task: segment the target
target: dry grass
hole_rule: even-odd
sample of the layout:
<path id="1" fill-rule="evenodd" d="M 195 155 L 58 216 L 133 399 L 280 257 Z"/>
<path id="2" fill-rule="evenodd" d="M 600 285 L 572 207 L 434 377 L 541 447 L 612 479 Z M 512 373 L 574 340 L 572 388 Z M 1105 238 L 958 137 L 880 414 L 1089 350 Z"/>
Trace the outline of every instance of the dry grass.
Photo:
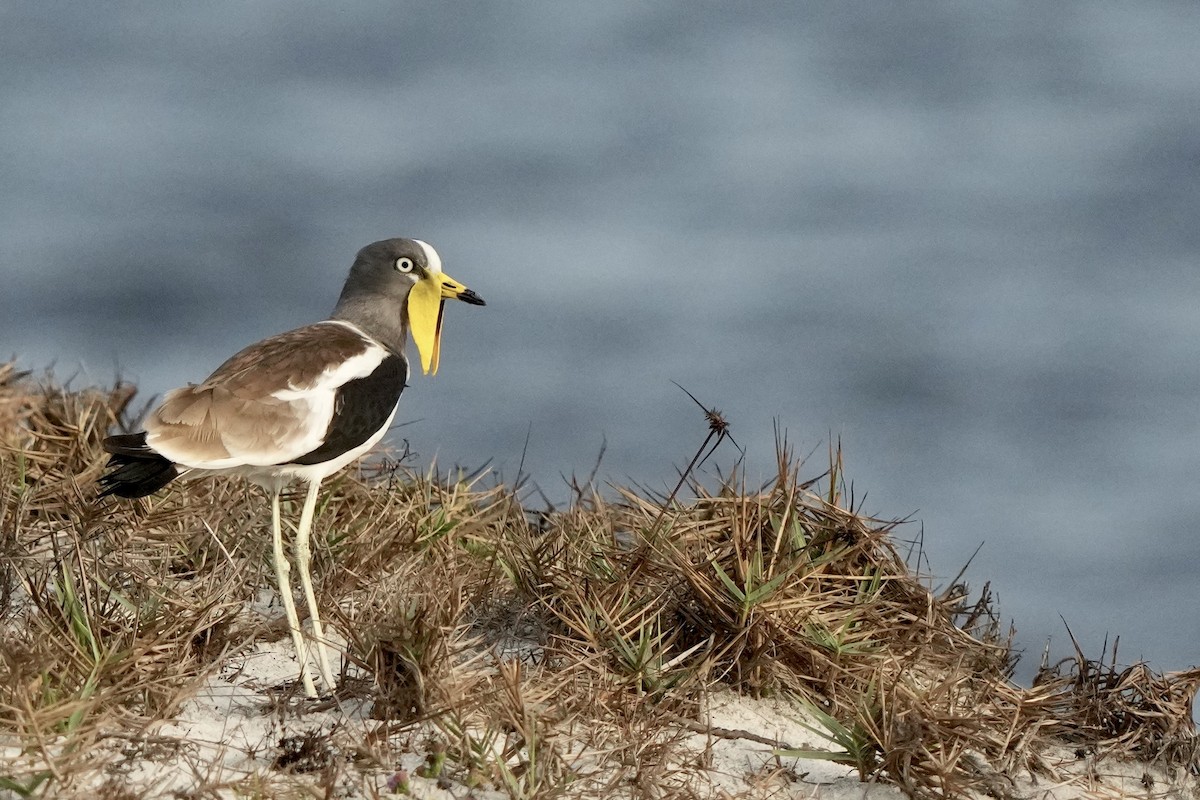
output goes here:
<path id="1" fill-rule="evenodd" d="M 845 494 L 840 453 L 834 450 L 820 480 L 806 480 L 781 441 L 778 476 L 766 487 L 747 487 L 735 476 L 710 491 L 687 478 L 667 497 L 618 488 L 612 500 L 582 486 L 569 508 L 534 512 L 508 487 L 482 488 L 456 476 L 422 475 L 394 462 L 332 480 L 319 508 L 315 570 L 320 603 L 347 638 L 350 672 L 337 699 L 364 698 L 376 723 L 368 736 L 337 747 L 300 735 L 280 744 L 276 771 L 316 773 L 327 791 L 350 758 L 362 769 L 392 770 L 395 735 L 420 732 L 429 775 L 497 789 L 512 797 L 599 796 L 700 797 L 683 740 L 696 729 L 706 694 L 719 686 L 758 696 L 796 697 L 809 704 L 831 744 L 825 757 L 855 766 L 865 778 L 894 782 L 912 797 L 960 795 L 975 789 L 1005 796 L 1003 775 L 1022 768 L 1054 778 L 1045 748 L 1060 742 L 1111 758 L 1131 756 L 1194 773 L 1200 765 L 1191 710 L 1200 670 L 1164 677 L 1139 664 L 1123 669 L 1078 657 L 1041 673 L 1032 690 L 1011 683 L 1010 633 L 1001 629 L 987 594 L 970 601 L 962 590 L 935 594 L 899 555 L 888 524 L 859 515 Z M 132 390 L 67 390 L 20 374 L 0 365 L 0 487 L 0 788 L 19 795 L 59 796 L 75 792 L 121 797 L 120 784 L 100 779 L 114 740 L 151 747 L 155 722 L 170 718 L 222 662 L 257 638 L 283 636 L 283 627 L 249 623 L 241 612 L 267 584 L 264 499 L 241 482 L 218 480 L 178 485 L 147 501 L 96 503 L 94 483 L 103 467 L 100 438 L 124 422 Z M 709 411 L 710 432 L 692 465 L 729 434 L 723 418 Z M 236 791 L 266 797 L 287 795 L 268 774 Z M 195 797 L 217 795 L 221 787 L 198 780 Z"/>

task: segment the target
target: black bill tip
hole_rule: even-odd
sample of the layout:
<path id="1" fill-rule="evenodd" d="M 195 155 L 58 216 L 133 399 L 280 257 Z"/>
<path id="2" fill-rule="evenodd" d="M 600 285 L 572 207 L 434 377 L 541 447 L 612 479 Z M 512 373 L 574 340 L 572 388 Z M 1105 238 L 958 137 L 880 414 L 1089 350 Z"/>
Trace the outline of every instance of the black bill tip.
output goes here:
<path id="1" fill-rule="evenodd" d="M 481 306 L 486 305 L 485 301 L 477 294 L 473 291 L 468 289 L 457 296 L 458 299 L 469 304 Z"/>

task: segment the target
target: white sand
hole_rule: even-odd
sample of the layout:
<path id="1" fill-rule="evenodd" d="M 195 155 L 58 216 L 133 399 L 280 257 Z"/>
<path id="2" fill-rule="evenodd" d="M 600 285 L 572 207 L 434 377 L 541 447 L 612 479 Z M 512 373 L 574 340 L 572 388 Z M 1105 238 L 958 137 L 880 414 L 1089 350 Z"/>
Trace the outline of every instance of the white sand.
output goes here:
<path id="1" fill-rule="evenodd" d="M 343 798 L 392 797 L 388 781 L 402 771 L 407 773 L 411 797 L 499 799 L 510 795 L 494 789 L 471 788 L 451 780 L 416 777 L 430 742 L 425 729 L 381 736 L 382 722 L 370 718 L 365 703 L 281 699 L 280 687 L 294 683 L 297 666 L 288 636 L 273 642 L 259 642 L 247 653 L 234 657 L 182 707 L 176 719 L 151 732 L 144 741 L 109 740 L 109 765 L 90 790 L 106 782 L 141 797 L 186 796 L 205 786 L 204 797 L 285 796 L 326 796 L 322 786 L 333 785 L 331 796 Z M 770 746 L 752 738 L 765 738 L 801 748 L 835 749 L 800 723 L 815 724 L 801 708 L 783 701 L 755 700 L 722 690 L 711 697 L 699 719 L 676 721 L 683 742 L 673 780 L 677 788 L 683 781 L 700 797 L 808 798 L 889 800 L 905 796 L 897 787 L 879 783 L 863 783 L 853 769 L 824 760 L 777 757 Z M 993 775 L 995 796 L 1015 798 L 1151 797 L 1200 798 L 1200 785 L 1187 775 L 1173 781 L 1160 770 L 1142 765 L 1077 758 L 1065 748 L 1054 756 L 1074 777 L 1060 786 L 1028 777 Z M 308 734 L 316 734 L 310 757 L 283 769 L 275 762 Z M 690 732 L 708 727 L 718 730 L 718 735 Z"/>

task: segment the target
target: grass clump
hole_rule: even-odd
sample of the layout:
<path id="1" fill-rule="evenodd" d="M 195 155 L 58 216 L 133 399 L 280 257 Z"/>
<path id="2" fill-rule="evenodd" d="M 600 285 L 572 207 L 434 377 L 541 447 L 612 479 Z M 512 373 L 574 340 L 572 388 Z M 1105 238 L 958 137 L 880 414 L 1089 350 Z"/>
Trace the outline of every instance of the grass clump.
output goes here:
<path id="1" fill-rule="evenodd" d="M 317 597 L 346 641 L 341 688 L 323 709 L 338 720 L 327 733 L 287 732 L 257 772 L 232 781 L 211 764 L 195 763 L 194 797 L 230 790 L 288 797 L 298 779 L 333 792 L 352 776 L 379 795 L 413 781 L 454 782 L 509 798 L 711 796 L 712 740 L 738 740 L 768 745 L 763 759 L 802 755 L 852 766 L 863 780 L 891 781 L 913 797 L 1012 794 L 1010 776 L 1022 771 L 1061 779 L 1052 748 L 1065 746 L 1112 759 L 1133 756 L 1190 774 L 1200 765 L 1191 709 L 1200 671 L 1167 676 L 1083 657 L 1044 670 L 1030 690 L 1012 683 L 1011 631 L 1002 629 L 988 594 L 934 593 L 896 548 L 893 523 L 864 517 L 847 494 L 840 451 L 834 448 L 823 475 L 807 479 L 782 440 L 774 480 L 751 487 L 736 473 L 710 487 L 692 473 L 730 433 L 723 416 L 706 410 L 710 431 L 674 490 L 664 495 L 616 486 L 608 496 L 587 485 L 563 508 L 529 508 L 516 487 L 482 486 L 479 477 L 420 472 L 388 460 L 329 481 L 314 530 Z M 7 364 L 0 372 L 0 789 L 24 797 L 125 792 L 111 774 L 119 743 L 150 747 L 155 733 L 237 654 L 286 635 L 286 627 L 248 614 L 267 578 L 267 522 L 263 497 L 240 482 L 220 479 L 174 484 L 159 496 L 132 503 L 96 502 L 94 484 L 105 463 L 99 442 L 110 429 L 127 425 L 131 390 L 72 390 L 24 376 Z M 717 693 L 789 701 L 804 708 L 818 745 L 805 747 L 705 722 L 705 710 Z"/>

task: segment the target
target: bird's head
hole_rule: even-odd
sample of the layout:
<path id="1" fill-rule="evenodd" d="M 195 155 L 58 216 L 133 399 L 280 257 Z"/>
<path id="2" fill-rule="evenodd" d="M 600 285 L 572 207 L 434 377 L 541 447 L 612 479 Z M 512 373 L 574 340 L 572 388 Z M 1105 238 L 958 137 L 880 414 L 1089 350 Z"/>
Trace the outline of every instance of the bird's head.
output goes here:
<path id="1" fill-rule="evenodd" d="M 444 299 L 457 299 L 473 305 L 486 305 L 481 297 L 442 271 L 441 258 L 433 247 L 421 240 L 394 238 L 373 243 L 359 250 L 339 306 L 343 305 L 352 286 L 367 293 L 400 302 L 409 332 L 419 351 L 424 374 L 436 374 L 439 362 Z"/>

